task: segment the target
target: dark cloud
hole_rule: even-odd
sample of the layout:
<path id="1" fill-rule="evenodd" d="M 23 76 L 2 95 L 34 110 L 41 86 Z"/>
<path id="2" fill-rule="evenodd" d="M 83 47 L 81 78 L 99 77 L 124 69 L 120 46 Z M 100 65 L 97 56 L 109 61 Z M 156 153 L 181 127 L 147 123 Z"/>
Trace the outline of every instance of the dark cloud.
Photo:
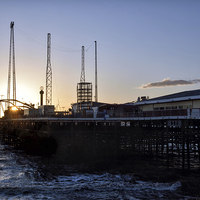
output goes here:
<path id="1" fill-rule="evenodd" d="M 200 79 L 188 80 L 171 80 L 168 78 L 165 79 L 159 82 L 150 83 L 146 84 L 144 84 L 139 88 L 143 89 L 157 87 L 161 87 L 176 86 L 185 85 L 189 85 L 198 84 L 196 83 L 200 82 Z"/>

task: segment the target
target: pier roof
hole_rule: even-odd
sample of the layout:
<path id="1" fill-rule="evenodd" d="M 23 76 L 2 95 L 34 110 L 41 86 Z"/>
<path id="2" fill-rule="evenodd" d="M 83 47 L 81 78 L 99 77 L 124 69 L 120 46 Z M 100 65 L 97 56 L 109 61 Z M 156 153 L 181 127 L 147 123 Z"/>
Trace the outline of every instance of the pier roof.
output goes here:
<path id="1" fill-rule="evenodd" d="M 168 95 L 163 96 L 150 99 L 136 102 L 135 103 L 134 105 L 151 104 L 154 103 L 162 103 L 174 101 L 180 101 L 193 100 L 200 99 L 200 89 L 196 90 L 193 90 L 181 92 Z"/>

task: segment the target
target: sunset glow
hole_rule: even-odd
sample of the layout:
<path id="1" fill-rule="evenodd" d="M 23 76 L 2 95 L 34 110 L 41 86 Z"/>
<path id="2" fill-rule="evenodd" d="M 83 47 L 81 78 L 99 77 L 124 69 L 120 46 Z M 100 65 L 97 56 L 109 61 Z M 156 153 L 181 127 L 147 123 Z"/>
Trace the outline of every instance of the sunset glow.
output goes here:
<path id="1" fill-rule="evenodd" d="M 92 93 L 94 102 L 95 70 L 94 41 L 97 41 L 98 97 L 98 102 L 111 103 L 123 103 L 136 101 L 139 96 L 157 97 L 163 95 L 188 90 L 194 90 L 200 88 L 200 83 L 175 85 L 168 87 L 141 87 L 145 86 L 154 86 L 153 82 L 158 83 L 167 78 L 171 80 L 197 80 L 200 73 L 200 46 L 199 42 L 200 28 L 200 2 L 181 1 L 111 1 L 61 1 L 28 1 L 22 0 L 18 1 L 10 0 L 0 2 L 0 27 L 1 43 L 0 64 L 1 69 L 0 88 L 0 95 L 7 96 L 7 91 L 9 56 L 10 21 L 14 21 L 15 60 L 17 100 L 37 105 L 40 100 L 39 87 L 44 86 L 44 105 L 46 100 L 46 76 L 47 54 L 47 33 L 51 33 L 51 56 L 52 78 L 52 102 L 55 106 L 67 109 L 71 107 L 71 103 L 77 103 L 76 87 L 80 80 L 81 70 L 81 47 L 85 45 L 85 78 L 87 82 L 92 82 L 93 89 Z"/>
<path id="2" fill-rule="evenodd" d="M 18 110 L 19 109 L 15 106 L 13 106 L 10 108 L 14 111 Z"/>

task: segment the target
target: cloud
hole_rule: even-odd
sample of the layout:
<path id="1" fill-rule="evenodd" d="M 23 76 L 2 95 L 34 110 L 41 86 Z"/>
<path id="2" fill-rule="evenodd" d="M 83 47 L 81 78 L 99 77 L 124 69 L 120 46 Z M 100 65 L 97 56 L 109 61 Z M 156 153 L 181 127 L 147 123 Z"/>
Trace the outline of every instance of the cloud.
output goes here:
<path id="1" fill-rule="evenodd" d="M 165 79 L 159 82 L 150 83 L 146 84 L 144 84 L 139 88 L 144 89 L 148 88 L 161 87 L 176 86 L 185 85 L 189 85 L 198 84 L 196 83 L 200 82 L 200 79 L 188 80 L 171 80 L 168 78 Z"/>

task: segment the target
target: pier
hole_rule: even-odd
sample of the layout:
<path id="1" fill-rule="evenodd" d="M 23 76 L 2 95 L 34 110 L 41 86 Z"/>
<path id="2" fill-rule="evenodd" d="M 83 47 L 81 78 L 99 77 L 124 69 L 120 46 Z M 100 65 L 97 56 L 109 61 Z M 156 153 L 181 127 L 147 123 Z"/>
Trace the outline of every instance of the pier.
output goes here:
<path id="1" fill-rule="evenodd" d="M 52 118 L 32 118 L 10 119 L 1 120 L 0 123 L 4 143 L 8 143 L 16 147 L 22 148 L 30 154 L 34 154 L 46 156 L 50 156 L 59 163 L 71 163 L 90 162 L 100 160 L 107 160 L 112 158 L 116 158 L 120 156 L 126 156 L 126 154 L 145 155 L 150 159 L 155 161 L 164 163 L 168 169 L 173 168 L 189 170 L 200 166 L 200 119 L 193 119 L 185 117 L 147 118 L 94 118 Z"/>

